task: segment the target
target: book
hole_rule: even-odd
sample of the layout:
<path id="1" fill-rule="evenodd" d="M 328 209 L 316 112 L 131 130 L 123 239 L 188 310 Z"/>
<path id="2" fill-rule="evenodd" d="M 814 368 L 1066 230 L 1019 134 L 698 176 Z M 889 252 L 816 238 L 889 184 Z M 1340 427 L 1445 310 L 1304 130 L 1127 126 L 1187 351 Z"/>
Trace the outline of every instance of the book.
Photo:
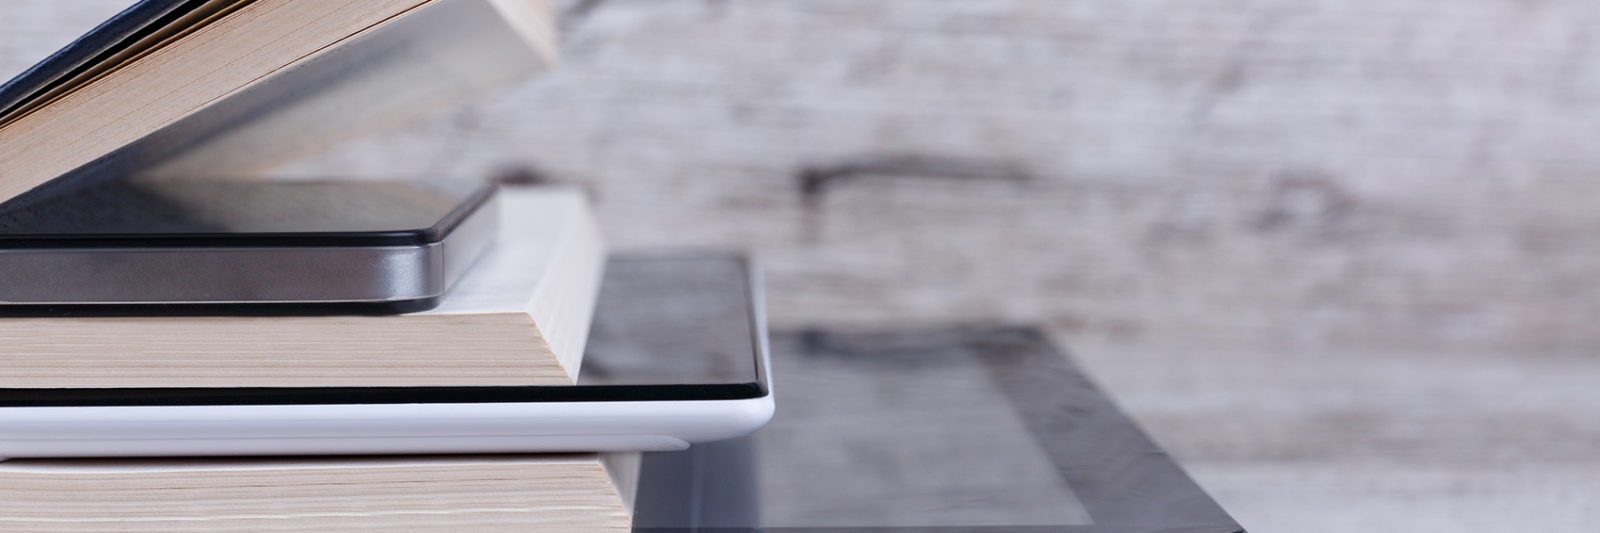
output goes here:
<path id="1" fill-rule="evenodd" d="M 484 531 L 629 532 L 640 458 L 635 454 L 291 458 L 13 460 L 0 463 L 0 530 L 9 531 L 317 531 Z"/>
<path id="2" fill-rule="evenodd" d="M 554 62 L 553 14 L 535 0 L 144 0 L 0 88 L 0 202 L 46 185 L 67 186 L 80 177 L 206 177 L 246 175 L 323 151 L 343 141 L 413 120 L 427 113 L 472 99 Z"/>
<path id="3" fill-rule="evenodd" d="M 493 245 L 432 310 L 392 316 L 28 316 L 0 318 L 0 388 L 262 387 L 571 385 L 578 375 L 604 265 L 604 245 L 582 192 L 566 188 L 504 187 L 499 196 L 499 228 Z"/>

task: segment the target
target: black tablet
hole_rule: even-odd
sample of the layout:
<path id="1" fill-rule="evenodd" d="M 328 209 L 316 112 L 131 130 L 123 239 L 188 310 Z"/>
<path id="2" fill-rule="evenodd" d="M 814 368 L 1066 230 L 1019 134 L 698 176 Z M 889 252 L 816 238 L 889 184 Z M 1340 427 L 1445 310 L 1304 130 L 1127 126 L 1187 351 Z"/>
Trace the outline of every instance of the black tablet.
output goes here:
<path id="1" fill-rule="evenodd" d="M 132 307 L 147 313 L 152 305 L 186 311 L 327 309 L 335 305 L 345 311 L 406 312 L 430 308 L 489 246 L 498 224 L 493 183 L 349 181 L 147 181 L 107 180 L 88 186 L 57 189 L 50 196 L 0 211 L 0 287 L 0 313 L 119 311 Z"/>

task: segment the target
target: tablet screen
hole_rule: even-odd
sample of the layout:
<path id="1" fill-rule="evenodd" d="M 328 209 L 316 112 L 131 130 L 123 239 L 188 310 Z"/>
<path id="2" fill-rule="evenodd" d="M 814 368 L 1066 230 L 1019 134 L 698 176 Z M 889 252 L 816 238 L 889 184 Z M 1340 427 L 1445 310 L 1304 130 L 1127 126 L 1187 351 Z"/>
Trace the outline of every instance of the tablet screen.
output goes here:
<path id="1" fill-rule="evenodd" d="M 756 382 L 759 378 L 752 342 L 756 334 L 752 327 L 752 307 L 748 268 L 743 260 L 730 257 L 692 255 L 616 258 L 608 263 L 597 302 L 596 313 L 578 380 L 579 385 L 711 384 Z"/>

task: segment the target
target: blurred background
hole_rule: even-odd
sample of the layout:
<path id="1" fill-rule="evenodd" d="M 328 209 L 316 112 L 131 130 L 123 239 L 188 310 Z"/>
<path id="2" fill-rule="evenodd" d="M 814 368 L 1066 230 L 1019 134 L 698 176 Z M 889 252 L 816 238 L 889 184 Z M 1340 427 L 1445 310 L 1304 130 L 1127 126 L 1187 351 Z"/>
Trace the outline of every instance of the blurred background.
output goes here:
<path id="1" fill-rule="evenodd" d="M 1600 149 L 1600 4 L 1578 0 L 1367 1 L 1296 0 L 1162 1 L 992 0 L 555 0 L 564 17 L 564 65 L 492 99 L 285 169 L 284 175 L 414 177 L 499 175 L 586 187 L 595 199 L 607 237 L 615 248 L 679 246 L 750 249 L 766 266 L 772 321 L 779 327 L 997 323 L 1042 325 L 1238 519 L 1253 531 L 1592 530 L 1600 520 L 1600 311 Z M 128 0 L 7 0 L 0 22 L 0 78 L 9 78 L 129 4 Z"/>

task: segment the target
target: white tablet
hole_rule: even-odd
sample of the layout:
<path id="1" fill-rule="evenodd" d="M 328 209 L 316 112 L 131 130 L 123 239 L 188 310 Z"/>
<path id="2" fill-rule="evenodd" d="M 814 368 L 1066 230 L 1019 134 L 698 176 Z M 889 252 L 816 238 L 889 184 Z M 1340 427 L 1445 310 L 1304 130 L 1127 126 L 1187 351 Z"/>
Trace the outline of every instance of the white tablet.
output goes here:
<path id="1" fill-rule="evenodd" d="M 677 450 L 694 443 L 732 438 L 758 430 L 774 413 L 763 305 L 755 270 L 741 257 L 718 255 L 655 255 L 613 258 L 608 265 L 578 384 L 569 386 L 96 389 L 0 389 L 0 457 L 117 457 L 150 456 L 486 453 Z"/>

